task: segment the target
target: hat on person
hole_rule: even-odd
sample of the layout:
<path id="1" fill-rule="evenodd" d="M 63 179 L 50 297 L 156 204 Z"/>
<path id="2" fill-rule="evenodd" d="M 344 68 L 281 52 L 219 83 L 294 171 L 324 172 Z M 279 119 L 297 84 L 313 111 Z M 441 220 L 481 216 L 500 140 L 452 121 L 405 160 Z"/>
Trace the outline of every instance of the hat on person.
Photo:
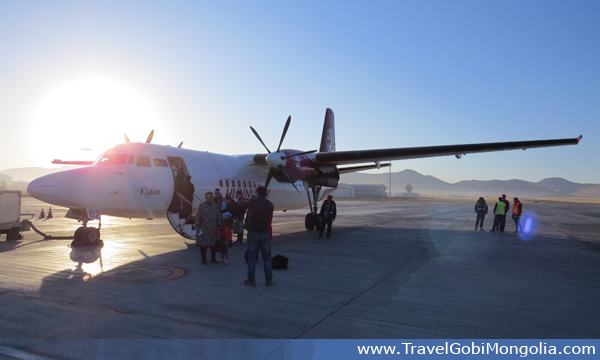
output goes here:
<path id="1" fill-rule="evenodd" d="M 220 190 L 221 189 L 217 188 L 216 187 L 215 192 L 220 192 Z"/>

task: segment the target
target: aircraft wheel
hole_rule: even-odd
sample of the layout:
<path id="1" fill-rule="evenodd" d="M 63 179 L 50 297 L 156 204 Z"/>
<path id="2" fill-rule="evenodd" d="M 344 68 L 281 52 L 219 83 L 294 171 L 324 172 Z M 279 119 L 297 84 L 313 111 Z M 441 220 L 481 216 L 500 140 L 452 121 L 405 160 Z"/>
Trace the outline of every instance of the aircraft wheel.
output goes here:
<path id="1" fill-rule="evenodd" d="M 100 238 L 100 232 L 98 228 L 92 227 L 88 227 L 83 230 L 82 235 L 82 239 L 88 244 L 92 245 L 97 244 Z"/>
<path id="2" fill-rule="evenodd" d="M 79 241 L 83 240 L 82 238 L 82 234 L 85 228 L 86 227 L 80 226 L 81 227 L 77 228 L 74 234 L 74 241 Z"/>
<path id="3" fill-rule="evenodd" d="M 306 229 L 311 231 L 314 230 L 315 226 L 315 219 L 311 212 L 305 216 L 305 227 Z"/>

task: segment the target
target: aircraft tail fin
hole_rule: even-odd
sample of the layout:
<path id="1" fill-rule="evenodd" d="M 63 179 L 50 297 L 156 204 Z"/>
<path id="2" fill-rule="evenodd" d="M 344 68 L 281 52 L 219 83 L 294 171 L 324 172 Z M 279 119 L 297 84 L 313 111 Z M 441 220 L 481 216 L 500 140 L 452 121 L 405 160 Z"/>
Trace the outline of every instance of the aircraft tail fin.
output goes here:
<path id="1" fill-rule="evenodd" d="M 331 109 L 327 108 L 325 116 L 323 129 L 319 151 L 320 152 L 336 152 L 335 139 L 335 135 L 334 114 Z"/>

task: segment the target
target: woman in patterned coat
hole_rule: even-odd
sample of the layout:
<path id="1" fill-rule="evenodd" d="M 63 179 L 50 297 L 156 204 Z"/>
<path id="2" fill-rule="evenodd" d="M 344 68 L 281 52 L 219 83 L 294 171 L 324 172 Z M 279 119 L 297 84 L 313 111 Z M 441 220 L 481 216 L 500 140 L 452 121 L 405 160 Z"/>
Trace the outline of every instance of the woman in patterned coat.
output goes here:
<path id="1" fill-rule="evenodd" d="M 211 263 L 217 263 L 216 257 L 216 250 L 215 246 L 218 240 L 219 231 L 223 221 L 222 216 L 217 205 L 214 201 L 214 195 L 212 192 L 208 192 L 204 195 L 206 201 L 200 204 L 197 210 L 195 219 L 196 223 L 197 244 L 199 245 L 202 258 L 202 264 L 207 264 L 206 255 L 207 247 L 210 247 L 211 251 Z M 199 235 L 198 235 L 201 231 L 203 232 Z"/>

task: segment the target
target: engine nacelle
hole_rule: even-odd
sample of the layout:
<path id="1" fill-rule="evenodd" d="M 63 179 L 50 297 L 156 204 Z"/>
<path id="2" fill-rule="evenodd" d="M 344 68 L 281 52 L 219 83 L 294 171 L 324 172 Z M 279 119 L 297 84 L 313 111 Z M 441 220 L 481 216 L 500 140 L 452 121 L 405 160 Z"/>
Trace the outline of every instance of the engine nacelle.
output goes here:
<path id="1" fill-rule="evenodd" d="M 336 166 L 325 166 L 323 167 L 319 167 L 316 171 L 316 177 L 314 181 L 315 185 L 325 186 L 330 187 L 337 187 L 339 183 L 340 176 L 339 171 Z"/>

